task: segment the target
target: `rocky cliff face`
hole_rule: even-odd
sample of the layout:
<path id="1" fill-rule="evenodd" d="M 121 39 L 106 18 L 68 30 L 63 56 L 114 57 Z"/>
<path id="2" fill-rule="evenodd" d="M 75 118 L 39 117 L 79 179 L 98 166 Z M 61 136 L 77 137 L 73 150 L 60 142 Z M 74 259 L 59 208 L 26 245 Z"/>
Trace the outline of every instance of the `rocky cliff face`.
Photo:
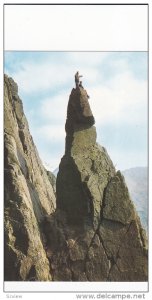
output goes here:
<path id="1" fill-rule="evenodd" d="M 147 281 L 147 243 L 145 234 L 131 199 L 122 174 L 116 171 L 110 158 L 105 149 L 96 143 L 96 129 L 94 125 L 95 121 L 89 105 L 87 92 L 81 87 L 72 90 L 68 105 L 66 125 L 66 137 L 65 154 L 61 160 L 55 189 L 55 183 L 51 173 L 47 173 L 41 163 L 29 132 L 28 125 L 22 109 L 22 104 L 17 93 L 17 87 L 11 78 L 5 77 L 5 170 L 6 174 L 5 185 L 6 192 L 5 197 L 5 274 L 6 280 L 42 280 L 65 281 Z M 55 193 L 57 197 L 55 210 Z"/>
<path id="2" fill-rule="evenodd" d="M 17 85 L 12 79 L 5 76 L 4 96 L 5 116 L 4 114 L 5 130 L 5 203 L 5 280 L 37 280 L 42 281 L 51 280 L 50 268 L 44 247 L 44 236 L 40 226 L 45 214 L 50 214 L 54 211 L 56 203 L 54 191 L 48 177 L 47 173 L 42 164 L 39 157 L 31 135 L 30 134 L 27 121 L 23 111 L 22 103 L 18 95 L 18 89 Z"/>

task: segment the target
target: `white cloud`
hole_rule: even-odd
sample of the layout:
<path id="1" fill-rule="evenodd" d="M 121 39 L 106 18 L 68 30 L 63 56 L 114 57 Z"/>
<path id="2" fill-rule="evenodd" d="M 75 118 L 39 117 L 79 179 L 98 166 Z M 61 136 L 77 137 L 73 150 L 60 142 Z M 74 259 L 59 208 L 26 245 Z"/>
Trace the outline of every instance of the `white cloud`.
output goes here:
<path id="1" fill-rule="evenodd" d="M 74 74 L 78 69 L 83 76 L 85 86 L 95 83 L 102 78 L 102 73 L 98 66 L 104 59 L 108 55 L 105 53 L 95 53 L 97 54 L 89 53 L 69 53 L 65 55 L 64 60 L 55 60 L 54 62 L 51 60 L 45 60 L 35 62 L 31 60 L 23 60 L 20 64 L 20 68 L 19 68 L 10 74 L 18 84 L 19 88 L 22 92 L 30 94 L 29 93 L 49 90 L 50 91 L 55 88 L 62 89 L 64 85 L 74 86 Z"/>
<path id="2" fill-rule="evenodd" d="M 32 102 L 28 101 L 29 121 L 33 136 L 37 144 L 40 155 L 43 161 L 47 162 L 55 169 L 58 165 L 64 152 L 65 134 L 64 126 L 65 126 L 67 106 L 70 93 L 74 85 L 74 75 L 77 70 L 83 75 L 83 84 L 90 96 L 90 105 L 96 121 L 97 133 L 101 131 L 104 125 L 112 126 L 116 123 L 123 130 L 123 126 L 130 125 L 146 126 L 147 118 L 147 85 L 146 81 L 137 79 L 133 73 L 126 57 L 115 56 L 108 53 L 98 53 L 75 52 L 71 53 L 66 53 L 57 60 L 57 55 L 54 60 L 47 58 L 46 61 L 45 57 L 38 62 L 24 59 L 20 63 L 20 68 L 14 68 L 14 72 L 10 74 L 18 84 L 19 88 L 22 94 L 26 93 L 27 98 L 32 99 L 32 94 L 35 93 L 35 98 L 38 102 L 37 111 L 33 110 Z M 119 144 L 116 150 L 115 145 L 111 143 L 110 150 L 110 154 L 115 163 L 123 168 L 138 165 L 143 161 L 142 154 L 146 162 L 146 156 L 144 152 L 139 153 L 139 148 L 135 153 L 130 144 L 130 152 L 126 153 L 126 149 L 119 149 Z M 42 99 L 39 94 L 44 91 L 46 96 Z M 45 149 L 44 144 L 49 144 L 50 149 Z M 105 62 L 109 63 L 106 70 Z M 39 122 L 34 122 L 36 118 Z M 102 62 L 104 66 L 102 69 Z"/>
<path id="3" fill-rule="evenodd" d="M 31 127 L 31 131 L 35 142 L 38 148 L 38 151 L 42 161 L 46 163 L 44 164 L 49 164 L 49 168 L 52 172 L 56 167 L 58 167 L 62 156 L 64 155 L 65 147 L 65 134 L 64 127 L 59 125 L 50 125 L 52 124 L 42 125 L 41 124 L 37 127 Z"/>
<path id="4" fill-rule="evenodd" d="M 134 167 L 141 166 L 147 166 L 148 161 L 147 160 L 147 156 L 145 152 L 143 156 L 143 150 L 142 152 L 139 148 L 138 151 L 138 153 L 135 149 L 133 150 L 132 148 L 128 149 L 124 149 L 120 151 L 117 147 L 117 149 L 113 148 L 107 148 L 109 154 L 113 162 L 113 163 L 117 170 L 123 170 Z"/>
<path id="5" fill-rule="evenodd" d="M 118 71 L 119 73 L 120 75 L 120 73 L 126 71 L 124 72 L 128 72 L 129 71 L 129 67 L 127 59 L 127 57 L 123 58 L 125 57 L 122 58 L 121 56 L 119 57 L 118 57 L 114 60 L 109 60 L 108 62 L 108 66 L 110 69 L 114 71 Z"/>
<path id="6" fill-rule="evenodd" d="M 94 115 L 98 125 L 102 125 L 106 123 L 114 123 L 112 122 L 121 123 L 134 123 L 132 124 L 146 122 L 147 114 L 147 85 L 145 81 L 140 81 L 136 79 L 128 72 L 117 76 L 113 79 L 103 86 L 97 86 L 91 89 L 90 90 L 90 103 Z"/>
<path id="7" fill-rule="evenodd" d="M 63 126 L 59 125 L 55 125 L 47 124 L 48 125 L 43 125 L 39 127 L 35 130 L 37 130 L 37 136 L 39 136 L 46 140 L 47 141 L 53 142 L 52 143 L 52 145 L 59 142 L 63 143 L 65 136 L 65 132 Z"/>
<path id="8" fill-rule="evenodd" d="M 107 52 L 70 52 L 68 55 L 69 62 L 71 62 L 80 65 L 92 67 L 98 67 L 105 59 L 110 54 Z"/>
<path id="9" fill-rule="evenodd" d="M 44 151 L 40 151 L 40 153 L 41 159 L 46 169 L 52 171 L 52 172 L 59 166 L 61 158 L 62 157 L 64 153 L 62 152 L 58 154 L 59 153 L 55 154 L 52 154 L 49 152 L 42 150 Z"/>
<path id="10" fill-rule="evenodd" d="M 57 122 L 61 124 L 61 123 L 65 122 L 66 117 L 67 105 L 69 96 L 67 91 L 63 91 L 59 93 L 58 92 L 56 96 L 48 98 L 43 99 L 41 102 L 39 109 L 39 114 L 44 118 L 44 122 Z"/>
<path id="11" fill-rule="evenodd" d="M 22 65 L 22 69 L 21 69 L 13 74 L 13 78 L 15 79 L 18 84 L 19 88 L 24 92 L 29 93 L 35 92 L 44 91 L 49 89 L 50 90 L 55 87 L 61 88 L 59 87 L 65 84 L 69 81 L 70 76 L 67 69 L 65 65 L 58 65 L 56 66 L 51 63 L 47 62 L 35 63 L 29 63 L 29 62 Z"/>

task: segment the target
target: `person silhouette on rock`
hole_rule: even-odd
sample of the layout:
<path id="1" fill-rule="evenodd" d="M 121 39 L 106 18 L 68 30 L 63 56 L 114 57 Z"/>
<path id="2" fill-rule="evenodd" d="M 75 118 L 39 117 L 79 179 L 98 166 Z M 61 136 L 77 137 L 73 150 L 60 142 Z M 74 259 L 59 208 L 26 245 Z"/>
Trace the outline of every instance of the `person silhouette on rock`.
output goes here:
<path id="1" fill-rule="evenodd" d="M 80 81 L 79 86 L 80 87 L 84 89 L 84 87 L 82 85 L 82 81 Z"/>
<path id="2" fill-rule="evenodd" d="M 78 70 L 75 75 L 75 80 L 76 88 L 79 87 L 79 78 L 84 76 L 80 75 L 79 74 Z"/>

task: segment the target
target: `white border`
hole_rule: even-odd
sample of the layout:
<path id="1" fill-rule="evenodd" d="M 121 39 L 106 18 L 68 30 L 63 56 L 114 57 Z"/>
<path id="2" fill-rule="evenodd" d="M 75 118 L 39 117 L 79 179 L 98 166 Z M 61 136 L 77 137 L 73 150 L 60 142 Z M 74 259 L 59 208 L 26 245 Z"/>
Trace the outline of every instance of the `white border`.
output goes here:
<path id="1" fill-rule="evenodd" d="M 113 292 L 111 291 L 119 292 L 128 291 L 137 292 L 135 291 L 142 292 L 147 292 L 148 288 L 148 283 L 146 282 L 5 282 L 4 285 L 4 289 L 7 293 L 7 291 L 12 292 L 22 292 L 26 291 L 33 292 L 56 292 L 54 291 L 63 292 L 80 292 L 84 291 L 91 292 L 95 291 L 98 292 L 104 291 L 105 292 Z"/>
<path id="2" fill-rule="evenodd" d="M 17 296 L 21 296 L 25 299 L 32 299 L 36 297 L 38 299 L 42 299 L 42 293 L 38 294 L 38 286 L 37 289 L 37 294 L 28 293 L 20 294 L 13 292 L 10 294 L 3 293 L 3 272 L 0 272 L 0 299 L 4 299 Z M 45 293 L 45 299 L 50 299 L 50 298 L 54 300 L 59 299 L 76 299 L 75 294 L 71 294 L 66 293 L 62 294 L 55 294 Z M 143 295 L 144 298 L 140 298 L 141 294 L 139 294 L 139 300 L 140 299 L 145 299 L 150 300 L 152 299 L 152 288 L 151 290 L 152 277 L 151 273 L 152 267 L 152 261 L 150 255 L 149 264 L 149 292 Z M 3 96 L 3 89 L 0 89 L 0 121 L 1 119 L 0 126 L 0 142 L 2 146 L 3 140 L 2 136 L 3 130 L 3 106 L 2 102 Z M 3 42 L 0 38 L 0 65 L 1 69 L 0 78 L 1 88 L 3 85 Z M 3 28 L 2 24 L 3 18 L 3 6 L 4 2 L 0 1 L 0 32 L 2 37 Z M 123 1 L 118 0 L 117 3 L 140 3 L 148 3 L 150 7 L 151 1 L 149 0 L 145 1 L 139 0 L 140 1 L 133 0 L 135 1 L 121 0 Z M 152 124 L 151 118 L 152 112 L 152 105 L 150 100 L 149 102 L 149 132 L 151 132 Z M 32 2 L 29 0 L 6 0 L 5 3 L 21 3 L 25 2 L 30 4 Z M 150 38 L 150 55 L 149 59 L 150 65 L 150 73 L 149 84 L 152 80 L 151 75 L 151 52 L 152 46 Z M 151 253 L 152 251 L 151 230 L 149 230 L 149 253 Z M 0 211 L 1 215 L 0 220 L 1 224 L 1 228 L 3 228 L 3 207 L 0 207 Z M 0 247 L 1 253 L 1 270 L 3 270 L 3 247 Z M 0 181 L 0 185 L 1 199 L 3 198 L 3 181 L 4 180 Z M 152 153 L 152 148 L 151 139 L 149 133 L 149 153 Z M 0 164 L 3 170 L 3 152 L 0 156 Z M 152 171 L 150 166 L 149 174 L 149 182 L 152 182 Z M 112 0 L 110 1 L 104 0 L 103 3 L 116 3 L 116 1 Z M 150 201 L 149 206 L 149 214 L 152 210 L 152 201 Z M 54 0 L 53 3 L 64 3 L 64 0 L 59 0 L 61 1 Z M 32 3 L 41 3 L 41 0 L 33 0 Z M 152 199 L 151 187 L 149 193 L 149 199 Z M 120 290 L 121 285 L 123 284 L 118 282 L 113 284 L 118 285 Z M 150 21 L 149 28 L 152 28 L 152 23 L 150 18 L 149 23 Z M 16 282 L 15 285 L 19 287 L 21 282 Z M 1 241 L 3 238 L 3 232 L 1 229 Z M 89 0 L 87 1 L 84 0 L 83 2 L 91 3 L 92 1 Z M 151 154 L 149 160 L 149 167 L 151 164 Z M 95 3 L 102 3 L 102 1 L 96 0 Z M 32 282 L 31 284 L 35 289 L 35 283 Z M 45 0 L 45 3 L 50 3 L 50 0 Z M 134 291 L 134 281 L 131 285 Z M 75 283 L 73 283 L 73 290 L 75 290 Z M 57 283 L 58 290 L 59 292 L 59 283 Z M 82 2 L 81 0 L 78 0 L 77 3 Z M 124 288 L 123 292 L 125 293 L 127 292 Z M 43 283 L 37 283 L 42 286 Z M 91 292 L 95 291 L 93 287 Z M 68 3 L 74 1 L 66 1 Z M 149 88 L 151 92 L 151 84 Z M 151 17 L 151 8 L 150 10 L 150 15 Z M 46 284 L 52 284 L 51 282 Z M 110 292 L 109 288 L 107 292 Z M 114 286 L 115 291 L 117 290 Z M 28 282 L 24 284 L 29 284 Z M 65 285 L 67 283 L 62 283 Z M 7 288 L 9 286 L 4 286 Z M 112 283 L 108 283 L 109 285 Z"/>
<path id="3" fill-rule="evenodd" d="M 5 40 L 4 49 L 7 51 L 32 51 L 36 50 L 43 51 L 47 50 L 54 51 L 62 50 L 63 51 L 148 51 L 147 26 L 148 5 L 88 5 L 83 5 L 4 5 L 4 16 Z"/>

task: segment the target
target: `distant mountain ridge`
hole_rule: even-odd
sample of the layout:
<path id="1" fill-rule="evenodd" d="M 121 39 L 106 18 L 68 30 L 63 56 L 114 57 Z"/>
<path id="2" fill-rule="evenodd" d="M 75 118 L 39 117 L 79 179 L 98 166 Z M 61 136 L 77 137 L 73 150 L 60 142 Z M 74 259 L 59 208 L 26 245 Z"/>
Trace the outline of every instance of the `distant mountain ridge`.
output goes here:
<path id="1" fill-rule="evenodd" d="M 123 173 L 123 174 L 129 190 L 130 192 L 131 197 L 133 200 L 139 215 L 141 219 L 141 221 L 145 229 L 147 230 L 148 224 L 148 171 L 147 167 L 136 167 L 134 168 L 127 169 L 121 172 Z"/>
<path id="2" fill-rule="evenodd" d="M 56 178 L 59 170 L 59 167 L 57 167 L 53 172 L 53 173 Z"/>

